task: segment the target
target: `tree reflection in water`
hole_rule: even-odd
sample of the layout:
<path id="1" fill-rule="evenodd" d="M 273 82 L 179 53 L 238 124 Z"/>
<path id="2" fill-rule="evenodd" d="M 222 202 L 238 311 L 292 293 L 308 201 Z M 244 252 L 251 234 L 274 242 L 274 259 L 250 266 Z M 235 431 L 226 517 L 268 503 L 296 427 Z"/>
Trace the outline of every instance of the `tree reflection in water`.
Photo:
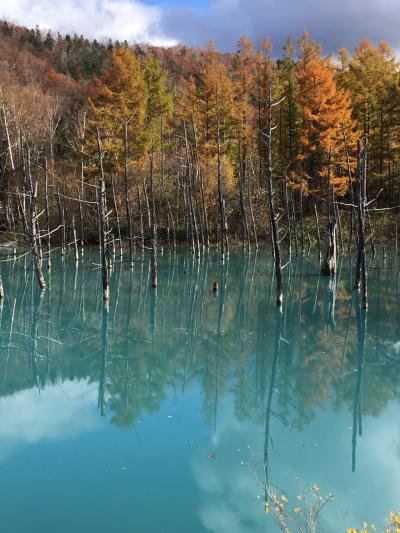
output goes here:
<path id="1" fill-rule="evenodd" d="M 362 434 L 362 418 L 367 415 L 378 416 L 390 400 L 400 397 L 398 343 L 399 307 L 398 271 L 391 256 L 383 266 L 377 257 L 370 265 L 368 325 L 352 286 L 351 262 L 343 259 L 336 280 L 319 278 L 318 258 L 298 258 L 288 267 L 285 303 L 282 315 L 277 315 L 270 293 L 273 285 L 271 263 L 264 253 L 252 255 L 235 253 L 222 265 L 217 254 L 211 253 L 198 260 L 189 254 L 167 252 L 160 258 L 158 290 L 149 287 L 149 262 L 147 256 L 139 257 L 132 272 L 128 264 L 116 264 L 112 275 L 110 308 L 103 308 L 98 271 L 93 266 L 97 258 L 89 255 L 76 267 L 73 259 L 54 261 L 48 289 L 40 299 L 34 283 L 30 264 L 10 263 L 3 276 L 8 298 L 1 307 L 0 395 L 5 396 L 33 386 L 43 390 L 50 384 L 71 380 L 84 380 L 98 384 L 98 410 L 117 427 L 130 427 L 146 412 L 155 413 L 171 390 L 185 392 L 193 383 L 200 384 L 202 392 L 202 413 L 213 428 L 218 426 L 218 403 L 226 394 L 233 394 L 237 420 L 254 417 L 265 424 L 265 474 L 268 479 L 268 457 L 271 418 L 275 417 L 291 428 L 300 430 L 314 419 L 317 407 L 325 408 L 331 403 L 335 409 L 352 412 L 352 466 L 355 470 L 357 436 Z M 213 279 L 219 280 L 219 291 L 215 296 L 212 290 Z"/>

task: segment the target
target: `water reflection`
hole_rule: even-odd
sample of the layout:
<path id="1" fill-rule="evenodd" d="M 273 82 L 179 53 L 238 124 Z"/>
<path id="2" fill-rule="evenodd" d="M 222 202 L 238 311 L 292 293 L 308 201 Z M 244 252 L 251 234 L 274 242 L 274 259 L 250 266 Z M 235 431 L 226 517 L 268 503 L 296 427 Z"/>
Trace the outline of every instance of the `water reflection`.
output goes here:
<path id="1" fill-rule="evenodd" d="M 399 401 L 400 337 L 399 274 L 393 256 L 380 265 L 378 257 L 370 264 L 368 320 L 353 289 L 352 260 L 343 256 L 336 279 L 319 278 L 318 258 L 299 258 L 290 265 L 286 277 L 285 307 L 282 314 L 276 311 L 273 300 L 273 276 L 269 258 L 262 253 L 253 255 L 234 254 L 223 264 L 213 253 L 198 260 L 189 254 L 164 253 L 159 262 L 159 289 L 151 290 L 149 264 L 146 257 L 137 261 L 133 272 L 126 263 L 115 263 L 111 280 L 111 297 L 108 309 L 104 307 L 95 256 L 86 255 L 77 268 L 73 259 L 53 263 L 47 291 L 39 296 L 33 279 L 30 264 L 12 263 L 3 274 L 7 299 L 0 307 L 1 340 L 0 371 L 0 398 L 31 398 L 30 391 L 42 392 L 84 386 L 89 391 L 85 399 L 97 413 L 85 418 L 88 427 L 94 427 L 99 414 L 117 428 L 135 427 L 145 414 L 156 414 L 168 397 L 189 394 L 194 386 L 199 387 L 202 417 L 215 435 L 224 427 L 227 408 L 238 425 L 251 423 L 263 437 L 264 447 L 261 453 L 266 483 L 274 483 L 274 461 L 286 461 L 277 451 L 286 447 L 275 427 L 277 421 L 290 435 L 304 431 L 321 418 L 321 409 L 340 420 L 347 419 L 347 426 L 342 432 L 348 440 L 348 455 L 341 460 L 340 469 L 353 472 L 367 466 L 356 459 L 359 438 L 369 439 L 368 429 L 363 427 L 363 418 L 380 416 L 393 401 Z M 51 410 L 48 416 L 65 423 L 65 436 L 70 435 L 70 422 L 66 423 L 64 407 Z M 219 285 L 218 293 L 212 292 L 215 278 Z"/>

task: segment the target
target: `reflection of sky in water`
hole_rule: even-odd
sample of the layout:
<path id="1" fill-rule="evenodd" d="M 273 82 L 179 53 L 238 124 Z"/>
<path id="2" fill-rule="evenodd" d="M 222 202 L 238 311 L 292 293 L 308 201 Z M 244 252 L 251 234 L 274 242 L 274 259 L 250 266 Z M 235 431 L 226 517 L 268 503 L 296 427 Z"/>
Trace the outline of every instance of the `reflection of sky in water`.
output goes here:
<path id="1" fill-rule="evenodd" d="M 381 520 L 399 506 L 400 482 L 400 423 L 398 419 L 399 402 L 393 402 L 378 419 L 371 418 L 365 419 L 365 429 L 367 436 L 360 439 L 357 452 L 358 468 L 354 475 L 351 471 L 351 432 L 349 426 L 350 413 L 335 415 L 331 412 L 319 412 L 317 417 L 303 433 L 292 432 L 275 420 L 272 431 L 271 480 L 283 494 L 287 495 L 292 506 L 297 507 L 296 495 L 304 492 L 304 485 L 312 486 L 318 479 L 322 496 L 333 492 L 336 496 L 335 502 L 328 506 L 324 515 L 328 531 L 337 531 L 341 518 L 345 527 L 362 524 L 364 520 L 372 522 Z M 194 476 L 202 494 L 201 519 L 208 530 L 218 532 L 231 532 L 264 531 L 265 524 L 271 525 L 270 518 L 263 514 L 262 503 L 256 499 L 257 495 L 262 496 L 262 492 L 245 467 L 238 464 L 243 457 L 251 464 L 251 454 L 262 457 L 264 438 L 261 427 L 253 423 L 238 424 L 232 411 L 232 403 L 222 402 L 222 427 L 217 429 L 214 448 L 218 460 L 211 461 L 203 454 L 194 458 L 193 467 Z M 233 446 L 238 446 L 240 453 Z"/>
<path id="2" fill-rule="evenodd" d="M 262 460 L 264 444 L 266 398 L 270 384 L 274 342 L 274 314 L 266 301 L 269 285 L 263 264 L 247 266 L 234 255 L 230 262 L 225 300 L 211 295 L 212 280 L 221 275 L 220 262 L 211 260 L 207 269 L 160 261 L 160 291 L 156 294 L 146 290 L 147 269 L 135 273 L 135 285 L 129 294 L 130 273 L 124 272 L 113 276 L 113 295 L 119 287 L 119 299 L 110 302 L 105 346 L 100 286 L 96 274 L 68 269 L 63 277 L 56 268 L 51 281 L 56 289 L 39 300 L 28 300 L 13 311 L 12 299 L 5 306 L 1 315 L 0 405 L 0 510 L 6 533 L 66 533 L 70 531 L 176 533 L 199 532 L 240 533 L 272 531 L 272 519 L 263 512 L 262 491 L 241 461 L 251 461 L 252 453 Z M 269 448 L 271 483 L 288 496 L 292 508 L 304 486 L 319 483 L 323 495 L 334 492 L 337 500 L 325 512 L 326 531 L 337 532 L 339 527 L 360 526 L 364 520 L 380 523 L 400 504 L 400 432 L 398 390 L 394 377 L 399 343 L 396 322 L 388 296 L 395 298 L 396 275 L 383 291 L 378 290 L 379 274 L 371 273 L 365 366 L 362 385 L 363 435 L 357 438 L 356 471 L 352 473 L 352 441 L 353 405 L 357 373 L 356 315 L 348 319 L 349 307 L 348 273 L 344 269 L 335 308 L 335 329 L 326 327 L 327 284 L 305 270 L 301 288 L 299 271 L 294 270 L 292 282 L 295 296 L 288 307 L 272 401 Z M 5 277 L 7 294 L 24 290 L 24 299 L 28 293 L 16 274 L 15 279 Z M 343 360 L 343 345 L 346 332 L 348 348 Z M 100 417 L 99 404 L 104 403 L 105 417 Z M 16 319 L 10 330 L 11 315 Z"/>
<path id="3" fill-rule="evenodd" d="M 256 495 L 262 496 L 262 491 L 241 461 L 252 461 L 252 453 L 261 458 L 264 441 L 263 426 L 251 420 L 239 423 L 234 414 L 232 398 L 228 396 L 220 402 L 217 428 L 215 432 L 205 426 L 199 414 L 186 424 L 198 402 L 199 390 L 193 390 L 173 400 L 168 398 L 160 412 L 153 417 L 146 416 L 137 424 L 138 434 L 116 431 L 107 423 L 102 423 L 96 412 L 97 391 L 95 385 L 82 382 L 66 382 L 50 387 L 39 394 L 36 390 L 21 391 L 13 397 L 0 399 L 0 416 L 1 460 L 12 463 L 15 475 L 21 478 L 21 463 L 28 453 L 35 463 L 28 468 L 31 479 L 41 483 L 42 473 L 35 468 L 41 464 L 40 456 L 50 450 L 50 459 L 55 454 L 63 457 L 65 448 L 71 445 L 78 455 L 68 465 L 78 468 L 74 475 L 79 493 L 80 474 L 98 476 L 89 469 L 101 465 L 87 457 L 99 453 L 99 460 L 104 456 L 104 450 L 99 452 L 99 439 L 109 452 L 122 451 L 115 457 L 108 456 L 102 467 L 105 473 L 111 472 L 115 482 L 116 473 L 127 473 L 123 488 L 136 495 L 141 488 L 134 486 L 139 479 L 144 487 L 144 515 L 140 520 L 143 528 L 160 527 L 165 520 L 149 520 L 149 501 L 159 502 L 160 512 L 183 507 L 182 513 L 194 531 L 210 531 L 222 533 L 242 533 L 271 530 L 271 517 L 264 514 L 262 504 Z M 311 485 L 318 479 L 322 495 L 333 491 L 337 496 L 336 501 L 328 507 L 325 516 L 329 531 L 336 531 L 341 518 L 345 526 L 361 523 L 365 520 L 376 521 L 397 507 L 400 490 L 400 425 L 397 420 L 398 402 L 392 402 L 378 419 L 365 418 L 365 436 L 358 442 L 357 457 L 358 467 L 355 475 L 351 471 L 351 432 L 349 426 L 350 413 L 319 412 L 315 420 L 302 432 L 291 431 L 278 421 L 272 422 L 271 480 L 293 502 L 305 483 Z M 122 510 L 127 520 L 137 521 L 138 506 Z M 79 463 L 88 461 L 91 467 L 79 473 Z M 66 471 L 61 469 L 59 482 L 65 483 Z M 176 491 L 170 488 L 171 465 Z M 114 495 L 117 501 L 122 487 L 115 487 Z M 57 467 L 53 465 L 54 471 L 49 477 L 57 476 Z M 146 488 L 148 475 L 153 486 Z M 35 445 L 33 452 L 29 452 L 29 445 Z M 171 464 L 166 470 L 164 460 Z M 87 450 L 87 440 L 93 448 Z M 182 477 L 184 487 L 178 487 Z M 166 531 L 186 531 L 178 528 Z M 163 440 L 157 441 L 158 432 Z M 155 471 L 149 476 L 148 468 Z M 126 449 L 127 440 L 131 448 Z"/>
<path id="4" fill-rule="evenodd" d="M 101 421 L 97 415 L 96 403 L 97 399 L 97 386 L 83 381 L 67 382 L 48 386 L 45 390 L 40 392 L 36 389 L 23 390 L 12 396 L 0 398 L 0 451 L 2 455 L 13 447 L 25 444 L 37 443 L 43 440 L 57 441 L 75 437 L 85 431 L 89 431 L 98 427 Z"/>

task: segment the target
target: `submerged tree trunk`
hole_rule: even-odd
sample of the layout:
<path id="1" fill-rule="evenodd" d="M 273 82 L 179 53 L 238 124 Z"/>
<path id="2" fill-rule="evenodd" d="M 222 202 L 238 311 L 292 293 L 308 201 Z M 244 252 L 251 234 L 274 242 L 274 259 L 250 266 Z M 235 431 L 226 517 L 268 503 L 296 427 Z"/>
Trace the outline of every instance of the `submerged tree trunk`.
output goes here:
<path id="1" fill-rule="evenodd" d="M 333 219 L 328 222 L 326 230 L 326 250 L 324 259 L 322 265 L 321 270 L 321 274 L 327 276 L 335 276 L 337 267 L 337 252 L 336 229 L 336 221 L 337 220 Z"/>
<path id="2" fill-rule="evenodd" d="M 4 298 L 4 290 L 2 276 L 0 272 L 0 300 L 3 300 Z"/>

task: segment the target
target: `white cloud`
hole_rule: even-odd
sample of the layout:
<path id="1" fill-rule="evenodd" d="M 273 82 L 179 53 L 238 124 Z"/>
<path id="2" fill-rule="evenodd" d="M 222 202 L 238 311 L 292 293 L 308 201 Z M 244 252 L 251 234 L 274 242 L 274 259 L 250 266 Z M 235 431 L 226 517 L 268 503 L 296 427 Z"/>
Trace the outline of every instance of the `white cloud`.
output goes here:
<path id="1" fill-rule="evenodd" d="M 0 401 L 0 461 L 6 459 L 16 449 L 21 445 L 35 443 L 45 440 L 59 441 L 76 436 L 85 431 L 95 430 L 102 423 L 96 409 L 98 389 L 97 384 L 89 384 L 85 381 L 71 381 L 48 386 L 45 390 L 31 389 L 21 391 L 12 396 L 2 397 Z"/>
<path id="2" fill-rule="evenodd" d="M 351 449 L 352 433 L 348 429 L 351 422 L 352 413 L 345 410 L 338 414 L 328 411 L 317 411 L 315 419 L 303 432 L 295 432 L 273 419 L 271 426 L 270 456 L 271 460 L 270 481 L 288 496 L 290 502 L 297 501 L 295 497 L 305 484 L 309 487 L 316 482 L 320 485 L 322 494 L 326 495 L 333 491 L 337 501 L 327 506 L 324 517 L 328 531 L 337 531 L 340 514 L 346 527 L 359 527 L 364 520 L 383 524 L 390 511 L 397 508 L 400 491 L 400 426 L 396 418 L 399 405 L 397 401 L 392 401 L 378 418 L 364 417 L 364 436 L 357 441 L 357 473 L 351 472 Z M 220 402 L 219 411 L 221 422 L 212 441 L 215 460 L 201 452 L 193 457 L 192 473 L 201 494 L 199 513 L 203 525 L 208 531 L 218 533 L 248 533 L 252 531 L 270 531 L 272 517 L 263 513 L 262 502 L 256 500 L 257 495 L 262 496 L 262 490 L 245 467 L 240 464 L 241 459 L 247 460 L 256 447 L 256 455 L 261 461 L 264 442 L 264 436 L 260 425 L 250 420 L 240 424 L 236 419 L 232 401 L 225 399 Z M 250 450 L 247 443 L 252 443 Z"/>
<path id="3" fill-rule="evenodd" d="M 172 45 L 176 41 L 167 38 L 160 32 L 161 9 L 156 6 L 149 6 L 138 0 L 65 0 L 58 2 L 51 0 L 0 0 L 0 17 L 6 18 L 16 23 L 30 27 L 38 26 L 45 30 L 50 28 L 63 34 L 68 33 L 82 34 L 86 37 L 100 39 L 109 38 L 123 40 L 130 42 L 147 42 L 160 45 Z"/>
<path id="4" fill-rule="evenodd" d="M 341 47 L 354 48 L 361 38 L 366 37 L 374 41 L 386 40 L 396 49 L 400 49 L 400 39 L 397 24 L 400 14 L 400 0 L 337 0 L 333 2 L 316 0 L 210 0 L 203 9 L 198 0 L 173 0 L 166 2 L 159 0 L 150 5 L 143 0 L 63 0 L 59 2 L 52 0 L 0 0 L 0 17 L 5 17 L 32 28 L 37 24 L 44 29 L 51 29 L 65 33 L 79 33 L 94 39 L 110 38 L 135 42 L 146 42 L 161 45 L 172 45 L 180 42 L 190 45 L 202 45 L 211 38 L 223 50 L 233 49 L 239 37 L 244 34 L 257 41 L 267 36 L 272 39 L 276 53 L 289 35 L 297 39 L 305 28 L 309 29 L 313 38 L 321 42 L 326 51 L 335 51 Z"/>

